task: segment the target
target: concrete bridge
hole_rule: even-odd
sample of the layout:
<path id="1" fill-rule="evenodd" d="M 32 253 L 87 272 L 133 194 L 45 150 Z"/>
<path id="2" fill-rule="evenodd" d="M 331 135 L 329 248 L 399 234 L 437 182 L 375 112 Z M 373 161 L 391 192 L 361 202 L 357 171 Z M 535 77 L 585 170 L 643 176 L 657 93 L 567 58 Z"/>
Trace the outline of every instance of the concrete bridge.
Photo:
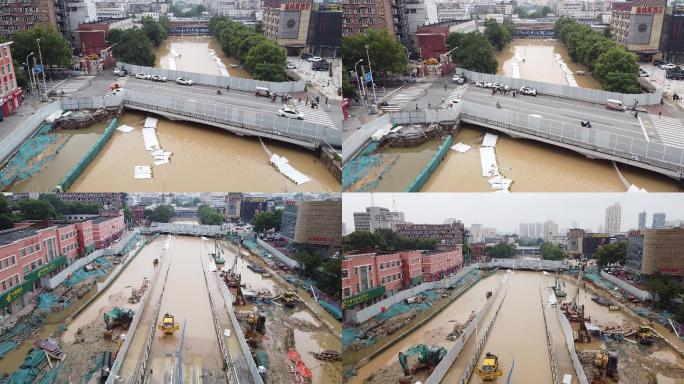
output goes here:
<path id="1" fill-rule="evenodd" d="M 148 235 L 157 233 L 164 234 L 180 235 L 199 236 L 213 237 L 218 236 L 224 236 L 228 234 L 228 230 L 219 225 L 199 225 L 170 223 L 160 223 L 154 222 L 148 227 L 140 228 L 140 234 Z"/>
<path id="2" fill-rule="evenodd" d="M 169 35 L 209 35 L 209 30 L 208 25 L 209 21 L 208 19 L 186 18 L 172 18 L 169 22 Z"/>

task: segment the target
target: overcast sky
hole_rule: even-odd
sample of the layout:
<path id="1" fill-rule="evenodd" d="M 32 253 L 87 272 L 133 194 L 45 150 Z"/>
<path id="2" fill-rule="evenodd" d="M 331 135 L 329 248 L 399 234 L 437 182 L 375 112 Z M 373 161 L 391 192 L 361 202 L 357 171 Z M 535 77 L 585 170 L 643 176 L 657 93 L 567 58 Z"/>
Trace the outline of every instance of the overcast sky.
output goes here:
<path id="1" fill-rule="evenodd" d="M 406 221 L 417 223 L 430 223 L 441 224 L 448 218 L 460 219 L 466 226 L 476 223 L 488 227 L 494 227 L 501 233 L 517 233 L 519 222 L 543 222 L 550 219 L 557 223 L 560 228 L 570 229 L 575 221 L 580 228 L 597 230 L 599 225 L 603 225 L 605 218 L 605 208 L 617 202 L 621 204 L 621 232 L 638 227 L 638 213 L 645 210 L 647 214 L 647 227 L 651 226 L 653 212 L 666 212 L 666 220 L 684 219 L 684 194 L 678 193 L 516 193 L 504 194 L 482 193 L 374 193 L 375 205 L 392 210 L 394 197 L 397 210 L 404 212 Z M 365 212 L 365 207 L 371 206 L 371 193 L 343 193 L 343 219 L 348 233 L 354 231 L 353 212 Z"/>

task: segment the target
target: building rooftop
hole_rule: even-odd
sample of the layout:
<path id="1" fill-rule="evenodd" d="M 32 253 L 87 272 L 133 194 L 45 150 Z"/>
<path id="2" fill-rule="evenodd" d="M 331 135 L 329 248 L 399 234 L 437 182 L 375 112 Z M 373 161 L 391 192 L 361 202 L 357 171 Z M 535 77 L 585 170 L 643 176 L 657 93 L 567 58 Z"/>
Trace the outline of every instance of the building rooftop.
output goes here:
<path id="1" fill-rule="evenodd" d="M 9 244 L 22 239 L 34 236 L 38 233 L 38 230 L 34 228 L 24 228 L 20 229 L 11 229 L 3 231 L 0 231 L 0 244 L 4 245 Z"/>
<path id="2" fill-rule="evenodd" d="M 117 218 L 119 216 L 97 216 L 99 217 L 90 218 L 94 224 L 98 224 L 104 222 Z"/>

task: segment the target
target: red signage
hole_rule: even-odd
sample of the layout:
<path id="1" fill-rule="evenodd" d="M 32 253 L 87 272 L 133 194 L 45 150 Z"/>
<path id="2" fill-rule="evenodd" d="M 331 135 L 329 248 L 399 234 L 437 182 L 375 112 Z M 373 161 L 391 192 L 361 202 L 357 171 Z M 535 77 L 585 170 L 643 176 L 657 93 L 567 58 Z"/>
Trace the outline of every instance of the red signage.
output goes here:
<path id="1" fill-rule="evenodd" d="M 308 3 L 285 3 L 284 6 L 284 10 L 287 11 L 297 11 L 306 10 L 310 9 L 310 4 Z"/>
<path id="2" fill-rule="evenodd" d="M 659 14 L 663 13 L 663 7 L 646 6 L 644 7 L 637 7 L 636 10 L 636 14 Z"/>
<path id="3" fill-rule="evenodd" d="M 321 237 L 315 237 L 313 236 L 308 238 L 308 241 L 313 242 L 319 242 L 330 243 L 334 241 L 334 239 L 333 238 Z"/>
<path id="4" fill-rule="evenodd" d="M 680 273 L 684 272 L 684 268 L 668 267 L 661 267 L 663 268 L 659 268 L 658 270 L 663 273 Z"/>

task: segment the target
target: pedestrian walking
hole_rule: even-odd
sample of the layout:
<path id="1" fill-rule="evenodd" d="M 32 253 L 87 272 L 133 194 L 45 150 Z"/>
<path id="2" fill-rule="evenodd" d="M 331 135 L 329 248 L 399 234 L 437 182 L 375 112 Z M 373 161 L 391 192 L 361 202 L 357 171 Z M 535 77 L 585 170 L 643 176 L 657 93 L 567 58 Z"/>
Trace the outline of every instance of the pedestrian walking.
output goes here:
<path id="1" fill-rule="evenodd" d="M 662 117 L 662 111 L 663 110 L 659 111 L 659 117 Z"/>
<path id="2" fill-rule="evenodd" d="M 419 110 L 418 105 L 416 102 L 416 108 L 415 106 L 416 111 Z"/>
<path id="3" fill-rule="evenodd" d="M 428 103 L 428 109 L 432 108 L 431 107 L 431 103 L 429 101 Z"/>

